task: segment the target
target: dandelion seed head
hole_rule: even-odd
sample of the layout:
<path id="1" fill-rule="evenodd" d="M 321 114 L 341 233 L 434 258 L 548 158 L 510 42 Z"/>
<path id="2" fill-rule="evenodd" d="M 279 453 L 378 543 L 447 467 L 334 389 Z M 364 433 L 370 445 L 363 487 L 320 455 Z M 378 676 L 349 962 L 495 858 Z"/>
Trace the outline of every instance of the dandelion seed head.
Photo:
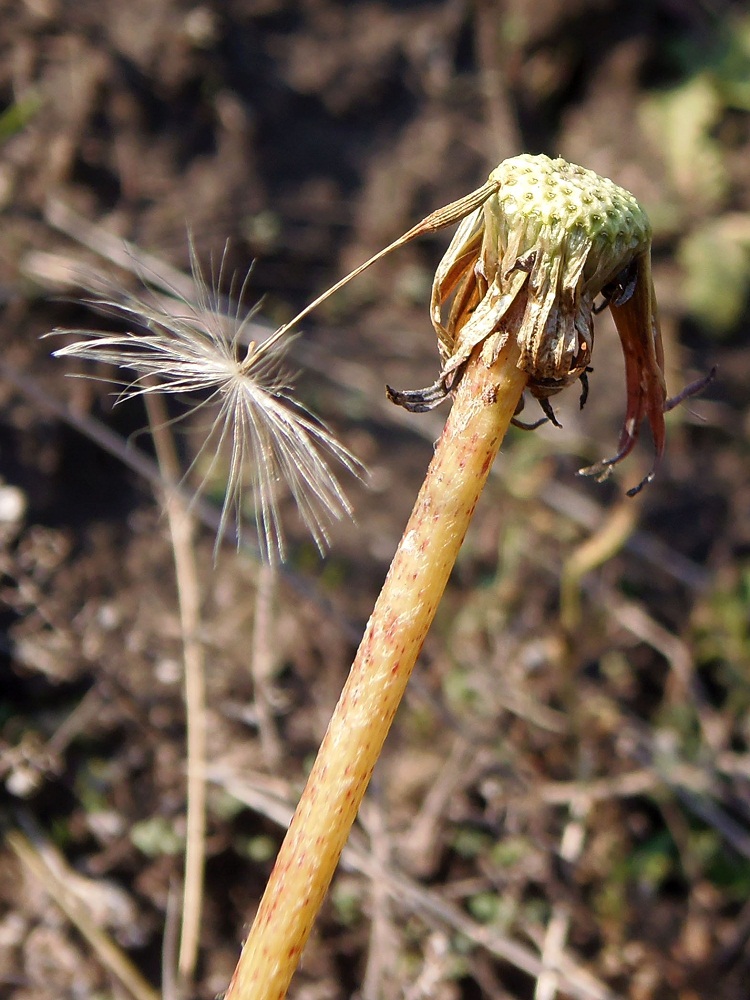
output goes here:
<path id="1" fill-rule="evenodd" d="M 521 354 L 520 365 L 533 380 L 574 380 L 589 364 L 593 347 L 591 311 L 595 296 L 633 259 L 650 248 L 652 228 L 644 211 L 631 193 L 586 168 L 544 155 L 525 154 L 503 161 L 488 177 L 493 189 L 483 204 L 462 221 L 437 273 L 433 289 L 432 313 L 445 370 L 457 369 L 464 362 L 473 348 L 497 327 L 523 289 L 528 301 L 518 337 Z M 473 319 L 465 322 L 466 295 L 460 295 L 445 321 L 441 308 L 456 284 L 457 261 L 466 261 L 465 273 L 473 269 L 486 283 L 475 292 L 481 301 Z"/>
<path id="2" fill-rule="evenodd" d="M 457 376 L 473 350 L 480 345 L 489 357 L 496 357 L 511 334 L 507 320 L 514 305 L 524 310 L 514 332 L 520 351 L 518 365 L 528 376 L 527 388 L 538 399 L 547 418 L 557 423 L 549 398 L 581 379 L 581 407 L 587 396 L 594 342 L 594 300 L 600 293 L 611 310 L 623 349 L 626 373 L 626 413 L 616 454 L 584 471 L 601 478 L 633 450 L 643 420 L 650 424 L 655 448 L 654 467 L 631 495 L 652 479 L 665 447 L 664 411 L 667 406 L 662 344 L 651 271 L 651 225 L 636 197 L 607 178 L 559 158 L 526 154 L 503 161 L 490 175 L 482 202 L 463 218 L 440 265 L 433 284 L 431 313 L 441 352 L 443 385 Z"/>

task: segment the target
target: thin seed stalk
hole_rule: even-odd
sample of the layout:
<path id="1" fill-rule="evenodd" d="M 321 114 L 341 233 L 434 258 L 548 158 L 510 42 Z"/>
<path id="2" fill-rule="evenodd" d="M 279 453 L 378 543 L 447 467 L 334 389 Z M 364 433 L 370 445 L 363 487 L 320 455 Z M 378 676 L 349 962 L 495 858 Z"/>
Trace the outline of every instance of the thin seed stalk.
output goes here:
<path id="1" fill-rule="evenodd" d="M 513 330 L 495 363 L 484 362 L 479 348 L 474 351 L 463 374 L 449 416 L 408 523 L 375 606 L 351 670 L 282 847 L 226 996 L 226 1000 L 283 1000 L 331 880 L 418 655 L 435 614 L 490 469 L 528 379 L 517 367 L 519 352 Z"/>

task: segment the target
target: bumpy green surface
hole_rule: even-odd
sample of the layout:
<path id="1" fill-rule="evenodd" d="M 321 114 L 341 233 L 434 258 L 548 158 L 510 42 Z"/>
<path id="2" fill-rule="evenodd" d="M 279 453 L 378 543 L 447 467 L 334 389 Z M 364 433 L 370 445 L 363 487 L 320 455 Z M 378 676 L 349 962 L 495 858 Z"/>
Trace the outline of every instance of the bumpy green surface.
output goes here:
<path id="1" fill-rule="evenodd" d="M 650 238 L 651 230 L 647 216 L 631 193 L 592 171 L 559 158 L 552 159 L 544 155 L 524 154 L 504 161 L 490 174 L 490 179 L 499 183 L 498 199 L 511 227 L 513 215 L 522 215 L 527 221 L 531 215 L 538 219 L 540 225 L 554 229 L 561 227 L 568 231 L 574 226 L 580 226 L 593 241 L 603 237 L 607 242 L 644 243 Z"/>

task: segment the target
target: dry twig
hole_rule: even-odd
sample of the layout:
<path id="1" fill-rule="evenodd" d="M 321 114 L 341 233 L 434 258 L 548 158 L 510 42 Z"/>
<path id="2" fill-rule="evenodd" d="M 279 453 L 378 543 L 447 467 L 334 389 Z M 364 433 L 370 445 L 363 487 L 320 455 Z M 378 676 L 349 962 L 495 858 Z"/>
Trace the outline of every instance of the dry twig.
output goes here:
<path id="1" fill-rule="evenodd" d="M 196 968 L 202 915 L 206 825 L 206 728 L 205 661 L 203 646 L 199 638 L 201 594 L 193 542 L 194 519 L 187 506 L 175 491 L 180 475 L 179 463 L 168 424 L 168 415 L 162 398 L 154 394 L 145 394 L 145 400 L 152 434 L 164 485 L 163 501 L 169 526 L 174 558 L 183 649 L 187 747 L 187 798 L 186 843 L 181 930 L 178 963 L 179 977 L 184 982 L 191 981 Z"/>
<path id="2" fill-rule="evenodd" d="M 32 831 L 33 841 L 16 829 L 6 835 L 6 842 L 22 864 L 45 888 L 51 897 L 90 945 L 102 964 L 122 985 L 135 1000 L 159 1000 L 159 995 L 143 978 L 127 957 L 108 935 L 96 924 L 77 895 L 72 891 L 66 879 L 68 872 L 66 863 L 50 843 L 43 841 L 39 831 Z"/>

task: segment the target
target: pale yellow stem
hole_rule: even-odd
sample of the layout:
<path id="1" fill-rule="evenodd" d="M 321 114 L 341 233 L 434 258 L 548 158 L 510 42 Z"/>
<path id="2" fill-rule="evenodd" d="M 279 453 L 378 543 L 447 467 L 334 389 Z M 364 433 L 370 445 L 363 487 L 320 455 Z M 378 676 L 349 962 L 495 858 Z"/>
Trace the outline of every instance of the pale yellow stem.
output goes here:
<path id="1" fill-rule="evenodd" d="M 370 619 L 355 660 L 280 852 L 225 1000 L 280 1000 L 284 997 L 332 877 L 414 665 L 436 611 L 491 466 L 526 383 L 526 376 L 516 368 L 519 355 L 513 335 L 495 363 L 488 367 L 476 351 L 467 364 L 447 422 L 411 516 Z"/>

